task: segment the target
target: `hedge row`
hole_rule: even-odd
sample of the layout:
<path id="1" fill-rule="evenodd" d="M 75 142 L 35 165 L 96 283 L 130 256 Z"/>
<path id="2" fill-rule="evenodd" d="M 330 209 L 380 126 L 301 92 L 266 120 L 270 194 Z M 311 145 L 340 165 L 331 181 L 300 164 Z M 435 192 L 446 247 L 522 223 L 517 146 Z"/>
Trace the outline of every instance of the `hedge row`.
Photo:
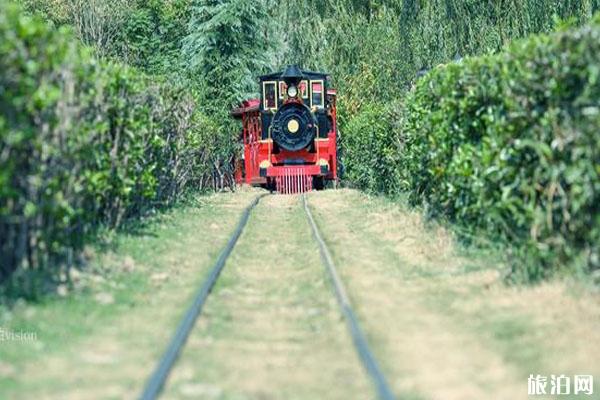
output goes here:
<path id="1" fill-rule="evenodd" d="M 198 108 L 195 98 L 183 85 L 170 82 L 157 82 L 129 67 L 96 59 L 65 29 L 55 30 L 39 19 L 25 15 L 18 7 L 4 0 L 0 1 L 0 282 L 23 277 L 23 285 L 40 271 L 57 277 L 61 270 L 58 266 L 72 264 L 88 233 L 100 225 L 117 227 L 127 218 L 139 215 L 151 207 L 173 203 L 190 187 L 201 188 L 209 184 L 219 163 L 218 143 L 210 140 L 213 133 Z"/>
<path id="2" fill-rule="evenodd" d="M 500 54 L 473 58 L 438 67 L 422 78 L 395 111 L 389 123 L 379 123 L 385 130 L 394 122 L 393 140 L 381 140 L 385 132 L 369 132 L 368 125 L 360 125 L 365 113 L 356 117 L 357 130 L 346 129 L 346 143 L 352 144 L 346 151 L 347 156 L 357 152 L 362 142 L 374 144 L 369 158 L 382 160 L 379 166 L 356 157 L 345 160 L 349 175 L 364 188 L 391 193 L 407 191 L 413 204 L 426 206 L 434 215 L 444 217 L 475 234 L 483 232 L 493 239 L 509 243 L 519 256 L 514 264 L 514 276 L 531 280 L 539 279 L 559 270 L 573 272 L 597 270 L 600 265 L 600 22 L 588 26 L 549 35 L 534 36 L 516 43 Z M 365 181 L 359 168 L 367 165 L 377 175 L 383 174 L 383 181 Z"/>
<path id="3" fill-rule="evenodd" d="M 343 129 L 340 138 L 341 155 L 343 163 L 343 179 L 360 188 L 377 193 L 383 192 L 387 193 L 397 189 L 397 183 L 400 179 L 400 171 L 398 167 L 400 160 L 395 132 L 399 115 L 395 112 L 396 108 L 392 106 L 385 106 L 375 103 L 370 103 L 362 106 L 357 114 L 346 121 L 342 120 Z M 342 112 L 348 112 L 345 108 Z"/>

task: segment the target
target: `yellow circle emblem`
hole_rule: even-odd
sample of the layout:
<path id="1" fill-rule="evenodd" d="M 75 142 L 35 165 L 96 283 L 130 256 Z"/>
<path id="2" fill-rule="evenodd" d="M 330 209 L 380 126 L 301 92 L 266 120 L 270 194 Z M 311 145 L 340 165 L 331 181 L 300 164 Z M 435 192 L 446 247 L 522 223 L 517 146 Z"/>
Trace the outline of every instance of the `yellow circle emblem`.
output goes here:
<path id="1" fill-rule="evenodd" d="M 296 119 L 292 119 L 288 122 L 287 127 L 288 131 L 291 133 L 296 133 L 299 129 L 299 124 L 297 120 Z"/>

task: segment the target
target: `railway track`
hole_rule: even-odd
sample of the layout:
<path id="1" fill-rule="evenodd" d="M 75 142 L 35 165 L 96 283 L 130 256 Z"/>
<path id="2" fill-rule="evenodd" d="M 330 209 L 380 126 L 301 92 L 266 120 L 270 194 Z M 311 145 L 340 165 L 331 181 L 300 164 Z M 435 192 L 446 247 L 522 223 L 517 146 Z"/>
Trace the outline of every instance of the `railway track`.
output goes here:
<path id="1" fill-rule="evenodd" d="M 376 387 L 379 399 L 384 400 L 391 400 L 395 398 L 392 392 L 384 374 L 381 370 L 375 357 L 369 347 L 368 342 L 361 328 L 358 320 L 353 310 L 345 287 L 338 273 L 332 257 L 318 229 L 311 212 L 305 194 L 302 198 L 304 208 L 312 230 L 313 235 L 318 244 L 322 261 L 326 268 L 333 286 L 338 303 L 347 323 L 356 350 L 365 369 Z"/>
<path id="2" fill-rule="evenodd" d="M 203 308 L 227 261 L 246 225 L 252 211 L 266 194 L 256 197 L 250 205 L 245 209 L 235 230 L 195 296 L 193 302 L 188 309 L 178 327 L 162 357 L 148 380 L 139 400 L 153 400 L 159 397 L 168 378 Z M 309 207 L 306 196 L 302 195 L 303 206 L 314 237 L 319 247 L 321 258 L 329 276 L 338 304 L 347 324 L 355 349 L 364 368 L 372 381 L 377 393 L 377 397 L 382 400 L 391 400 L 395 398 L 386 379 L 369 347 L 366 337 L 363 332 L 353 310 L 346 290 L 340 278 L 330 253 L 319 231 Z"/>
<path id="3" fill-rule="evenodd" d="M 211 291 L 218 279 L 224 267 L 227 260 L 245 227 L 251 212 L 259 202 L 266 194 L 256 197 L 250 205 L 245 209 L 235 230 L 224 248 L 221 252 L 214 266 L 210 271 L 208 276 L 195 296 L 193 302 L 185 314 L 161 359 L 147 382 L 143 392 L 140 398 L 142 400 L 150 400 L 157 399 L 161 392 L 168 377 L 192 330 L 197 319 L 201 313 L 205 303 Z"/>

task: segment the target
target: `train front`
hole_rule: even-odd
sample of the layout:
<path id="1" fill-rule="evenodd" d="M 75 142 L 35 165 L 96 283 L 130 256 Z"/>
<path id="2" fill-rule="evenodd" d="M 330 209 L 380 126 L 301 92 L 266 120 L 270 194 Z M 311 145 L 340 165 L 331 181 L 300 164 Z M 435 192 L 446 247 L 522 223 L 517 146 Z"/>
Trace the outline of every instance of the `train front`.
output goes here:
<path id="1" fill-rule="evenodd" d="M 298 66 L 288 66 L 285 71 L 266 75 L 260 77 L 261 91 L 260 102 L 250 100 L 234 111 L 234 115 L 240 117 L 243 123 L 242 139 L 244 143 L 243 169 L 238 179 L 254 185 L 258 184 L 281 193 L 299 193 L 315 189 L 322 189 L 328 181 L 337 182 L 336 100 L 335 91 L 328 88 L 328 75 L 321 73 L 301 70 Z"/>

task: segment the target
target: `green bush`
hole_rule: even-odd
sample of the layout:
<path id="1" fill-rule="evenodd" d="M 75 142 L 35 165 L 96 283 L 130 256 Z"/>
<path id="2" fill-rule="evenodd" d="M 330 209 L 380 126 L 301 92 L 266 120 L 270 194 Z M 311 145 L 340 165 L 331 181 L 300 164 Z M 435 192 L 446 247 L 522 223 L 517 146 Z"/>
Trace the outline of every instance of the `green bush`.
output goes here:
<path id="1" fill-rule="evenodd" d="M 535 36 L 515 44 L 501 54 L 469 59 L 437 68 L 421 79 L 406 100 L 402 126 L 397 132 L 397 141 L 402 144 L 397 167 L 414 204 L 426 204 L 433 212 L 475 232 L 485 231 L 490 236 L 516 245 L 519 257 L 514 270 L 516 276 L 538 279 L 558 270 L 591 270 L 600 268 L 600 134 L 600 24 L 596 24 L 550 35 Z"/>
<path id="2" fill-rule="evenodd" d="M 136 217 L 152 207 L 172 204 L 190 187 L 201 189 L 219 179 L 220 185 L 227 176 L 230 149 L 226 155 L 216 142 L 209 139 L 217 133 L 198 110 L 196 96 L 177 82 L 158 82 L 129 67 L 96 59 L 64 28 L 55 30 L 38 18 L 27 16 L 14 4 L 0 0 L 0 167 L 0 282 L 18 278 L 20 285 L 30 284 L 37 275 L 60 277 L 62 268 L 74 262 L 86 236 L 99 225 L 117 227 L 127 218 Z"/>
<path id="3" fill-rule="evenodd" d="M 340 134 L 340 145 L 343 150 L 341 157 L 343 165 L 344 179 L 356 187 L 370 192 L 389 192 L 390 188 L 397 187 L 400 178 L 397 166 L 399 153 L 396 139 L 393 134 L 395 117 L 392 107 L 386 107 L 375 103 L 364 105 L 359 113 L 348 120 Z"/>

